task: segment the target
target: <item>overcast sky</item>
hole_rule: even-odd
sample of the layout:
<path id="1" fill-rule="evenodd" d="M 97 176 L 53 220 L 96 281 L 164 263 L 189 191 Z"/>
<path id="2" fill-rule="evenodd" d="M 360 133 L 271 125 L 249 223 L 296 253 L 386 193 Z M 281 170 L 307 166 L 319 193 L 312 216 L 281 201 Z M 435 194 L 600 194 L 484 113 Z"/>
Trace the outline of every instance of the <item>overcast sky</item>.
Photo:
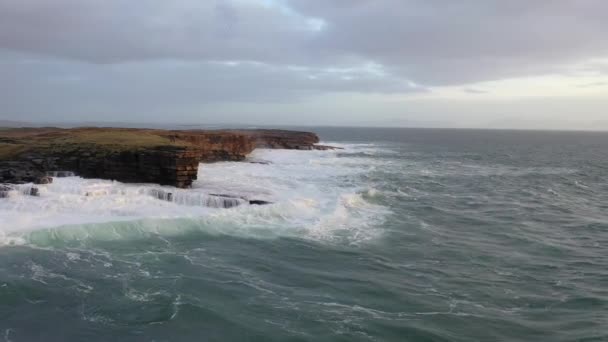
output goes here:
<path id="1" fill-rule="evenodd" d="M 215 123 L 456 127 L 608 129 L 608 0 L 201 0 L 0 0 L 0 119 L 43 122 L 110 121 L 165 123 Z"/>

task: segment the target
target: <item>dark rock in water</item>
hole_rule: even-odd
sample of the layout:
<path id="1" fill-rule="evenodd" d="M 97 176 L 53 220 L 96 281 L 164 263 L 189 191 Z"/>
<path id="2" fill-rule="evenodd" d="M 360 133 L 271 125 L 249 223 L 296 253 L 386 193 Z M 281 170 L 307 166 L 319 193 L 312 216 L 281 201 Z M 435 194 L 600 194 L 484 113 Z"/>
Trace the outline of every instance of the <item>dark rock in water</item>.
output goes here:
<path id="1" fill-rule="evenodd" d="M 5 198 L 9 197 L 10 193 L 10 192 L 19 191 L 24 195 L 29 196 L 33 196 L 37 197 L 40 196 L 40 192 L 38 188 L 36 187 L 27 187 L 21 188 L 10 185 L 4 184 L 0 184 L 0 198 Z"/>
<path id="2" fill-rule="evenodd" d="M 209 194 L 209 199 L 205 205 L 209 207 L 224 208 L 230 208 L 235 207 L 240 205 L 247 200 L 242 197 L 235 196 L 224 194 Z"/>
<path id="3" fill-rule="evenodd" d="M 272 204 L 274 203 L 262 200 L 250 200 L 249 203 L 251 205 L 267 205 Z"/>
<path id="4" fill-rule="evenodd" d="M 314 145 L 313 148 L 315 150 L 343 150 L 343 148 L 331 146 L 325 145 Z"/>
<path id="5" fill-rule="evenodd" d="M 150 191 L 150 195 L 160 200 L 171 202 L 182 205 L 190 205 L 203 206 L 213 208 L 230 208 L 235 207 L 247 202 L 245 199 L 233 196 L 220 194 L 216 195 L 212 194 L 207 195 L 198 193 L 192 193 L 184 192 L 180 193 L 179 197 L 175 197 L 174 193 L 159 189 L 154 189 Z"/>
<path id="6" fill-rule="evenodd" d="M 74 177 L 75 175 L 75 173 L 71 171 L 50 171 L 45 174 L 50 177 L 60 178 L 69 177 Z"/>
<path id="7" fill-rule="evenodd" d="M 160 200 L 171 202 L 173 202 L 173 193 L 158 189 L 154 189 L 150 191 L 150 195 Z"/>
<path id="8" fill-rule="evenodd" d="M 33 183 L 42 185 L 46 184 L 50 184 L 53 183 L 53 178 L 48 176 L 45 176 L 38 179 Z"/>
<path id="9" fill-rule="evenodd" d="M 209 207 L 222 208 L 226 208 L 226 209 L 235 207 L 240 206 L 242 202 L 241 199 L 236 198 L 218 197 L 215 199 L 211 198 L 211 200 L 207 202 L 207 206 Z"/>
<path id="10" fill-rule="evenodd" d="M 273 164 L 269 161 L 249 161 L 250 164 L 259 164 L 266 165 Z"/>
<path id="11" fill-rule="evenodd" d="M 248 200 L 247 198 L 230 195 L 224 194 L 209 194 L 212 196 L 224 198 L 229 199 L 233 199 L 245 201 L 245 203 L 247 203 L 251 205 L 267 205 L 272 204 L 274 203 L 262 200 Z"/>
<path id="12" fill-rule="evenodd" d="M 40 196 L 39 189 L 35 187 L 33 187 L 29 189 L 28 193 L 30 196 L 34 196 L 36 197 Z"/>
<path id="13" fill-rule="evenodd" d="M 8 185 L 0 184 L 0 198 L 5 198 L 9 197 L 10 190 L 11 191 L 15 190 L 14 188 Z"/>
<path id="14" fill-rule="evenodd" d="M 226 194 L 217 194 L 211 193 L 213 194 L 208 194 L 211 196 L 227 198 L 238 198 L 242 199 L 242 197 L 235 196 Z"/>
<path id="15" fill-rule="evenodd" d="M 235 196 L 231 195 L 223 194 L 210 194 L 210 196 L 212 196 L 226 199 L 227 200 L 231 200 L 229 199 L 236 200 L 236 203 L 231 206 L 236 206 L 241 204 L 242 203 L 247 203 L 250 205 L 266 205 L 273 204 L 272 202 L 261 200 L 250 200 L 244 197 Z"/>
<path id="16" fill-rule="evenodd" d="M 45 173 L 36 168 L 34 164 L 28 161 L 0 161 L 0 182 L 14 184 L 23 184 L 27 183 L 44 184 L 48 184 L 48 180 Z"/>

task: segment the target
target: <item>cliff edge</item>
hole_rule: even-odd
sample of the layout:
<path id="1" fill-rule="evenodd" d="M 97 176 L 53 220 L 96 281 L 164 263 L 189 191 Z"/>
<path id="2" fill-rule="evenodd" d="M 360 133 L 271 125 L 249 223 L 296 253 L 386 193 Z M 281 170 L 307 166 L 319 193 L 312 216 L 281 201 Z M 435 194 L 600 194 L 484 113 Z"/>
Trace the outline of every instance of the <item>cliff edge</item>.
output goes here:
<path id="1" fill-rule="evenodd" d="M 142 129 L 107 128 L 79 128 L 71 129 L 49 128 L 19 128 L 17 129 L 0 129 L 0 183 L 10 184 L 29 183 L 44 184 L 52 181 L 51 175 L 58 171 L 69 171 L 86 178 L 97 178 L 139 183 L 154 183 L 185 188 L 190 186 L 197 177 L 199 162 L 236 161 L 242 160 L 256 148 L 299 149 L 303 150 L 326 149 L 327 147 L 315 145 L 320 141 L 315 133 L 278 130 L 218 130 L 214 131 L 200 130 L 179 131 Z"/>

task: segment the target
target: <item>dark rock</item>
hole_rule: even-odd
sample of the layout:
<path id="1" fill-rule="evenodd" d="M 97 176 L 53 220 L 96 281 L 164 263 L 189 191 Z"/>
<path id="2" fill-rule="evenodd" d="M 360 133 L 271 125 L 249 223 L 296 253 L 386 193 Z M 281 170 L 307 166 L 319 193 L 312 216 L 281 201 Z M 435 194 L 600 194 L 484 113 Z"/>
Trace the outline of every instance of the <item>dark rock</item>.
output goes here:
<path id="1" fill-rule="evenodd" d="M 212 194 L 214 193 L 208 195 L 217 197 L 232 198 L 241 198 L 242 200 L 242 197 L 235 196 L 226 194 Z"/>
<path id="2" fill-rule="evenodd" d="M 209 194 L 209 197 L 205 204 L 205 206 L 217 208 L 230 208 L 238 206 L 247 200 L 242 197 L 224 194 Z"/>
<path id="3" fill-rule="evenodd" d="M 158 189 L 152 189 L 150 193 L 152 196 L 160 200 L 171 202 L 173 202 L 173 193 Z"/>
<path id="4" fill-rule="evenodd" d="M 76 174 L 85 178 L 96 178 L 116 180 L 128 183 L 154 183 L 164 185 L 169 185 L 184 188 L 189 187 L 197 177 L 199 160 L 197 152 L 182 147 L 168 148 L 157 148 L 127 151 L 109 151 L 102 148 L 91 147 L 92 151 L 87 153 L 71 152 L 53 154 L 59 158 L 51 166 L 52 170 L 63 169 L 72 171 L 51 171 L 47 174 L 59 177 L 70 177 Z"/>
<path id="5" fill-rule="evenodd" d="M 225 209 L 236 207 L 242 204 L 242 199 L 238 198 L 225 197 L 221 196 L 210 196 L 210 199 L 207 201 L 206 206 L 210 207 L 219 208 L 227 208 Z"/>
<path id="6" fill-rule="evenodd" d="M 36 187 L 31 187 L 19 188 L 12 185 L 6 184 L 0 184 L 0 198 L 5 198 L 9 197 L 10 193 L 11 192 L 16 191 L 20 191 L 23 195 L 39 197 L 40 195 L 39 189 Z"/>
<path id="7" fill-rule="evenodd" d="M 343 148 L 331 146 L 323 145 L 314 145 L 313 148 L 315 150 L 343 150 Z"/>
<path id="8" fill-rule="evenodd" d="M 53 182 L 53 178 L 48 176 L 44 176 L 37 179 L 34 183 L 35 184 L 43 185 L 46 184 L 50 184 Z"/>
<path id="9" fill-rule="evenodd" d="M 75 173 L 71 171 L 50 171 L 46 172 L 47 176 L 52 177 L 59 178 L 70 177 L 74 177 L 75 175 Z"/>
<path id="10" fill-rule="evenodd" d="M 15 190 L 12 186 L 8 185 L 0 184 L 0 198 L 6 198 L 8 197 L 10 192 Z"/>
<path id="11" fill-rule="evenodd" d="M 212 196 L 224 198 L 229 198 L 243 200 L 251 205 L 266 205 L 273 204 L 272 202 L 261 200 L 249 200 L 243 197 L 236 196 L 224 194 L 210 194 L 210 196 Z"/>
<path id="12" fill-rule="evenodd" d="M 271 202 L 270 202 L 262 200 L 250 200 L 249 203 L 251 205 L 268 205 L 273 203 Z"/>
<path id="13" fill-rule="evenodd" d="M 3 183 L 15 184 L 34 183 L 42 181 L 45 176 L 45 173 L 41 171 L 28 160 L 24 160 L 22 161 L 0 161 L 0 182 Z"/>

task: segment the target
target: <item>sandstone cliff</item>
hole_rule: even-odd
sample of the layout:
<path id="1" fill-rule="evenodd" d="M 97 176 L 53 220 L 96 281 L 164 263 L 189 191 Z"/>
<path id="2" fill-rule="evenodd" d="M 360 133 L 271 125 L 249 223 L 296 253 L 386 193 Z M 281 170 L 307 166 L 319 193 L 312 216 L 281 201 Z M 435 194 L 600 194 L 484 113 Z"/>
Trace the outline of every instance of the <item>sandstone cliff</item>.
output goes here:
<path id="1" fill-rule="evenodd" d="M 54 171 L 69 171 L 86 178 L 110 179 L 125 182 L 155 183 L 163 185 L 170 185 L 182 188 L 189 187 L 197 177 L 199 162 L 236 161 L 242 160 L 257 147 L 314 150 L 319 139 L 314 133 L 276 130 L 236 130 L 206 131 L 202 130 L 180 131 L 108 128 L 87 128 L 69 129 L 47 128 L 0 130 L 0 183 L 45 183 L 51 181 L 46 173 Z"/>

